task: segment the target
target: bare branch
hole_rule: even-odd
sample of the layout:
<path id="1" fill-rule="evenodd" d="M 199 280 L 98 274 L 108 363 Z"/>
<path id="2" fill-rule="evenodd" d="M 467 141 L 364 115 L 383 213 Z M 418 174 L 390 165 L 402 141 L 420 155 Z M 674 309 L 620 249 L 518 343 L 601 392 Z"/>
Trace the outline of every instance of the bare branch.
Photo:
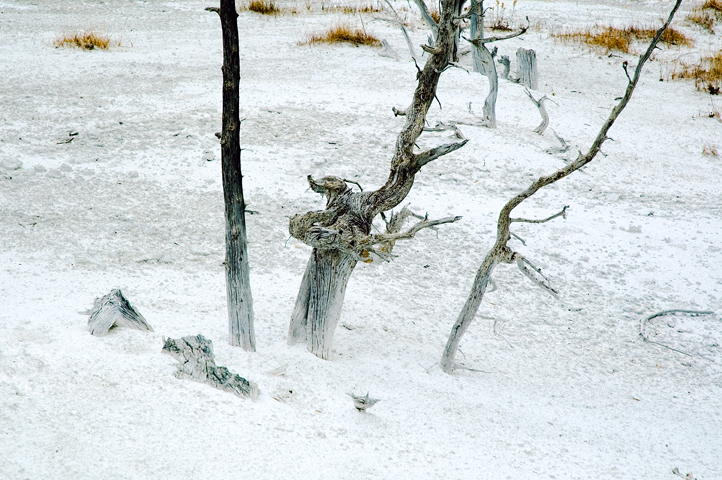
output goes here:
<path id="1" fill-rule="evenodd" d="M 438 25 L 431 16 L 431 15 L 426 5 L 423 0 L 414 0 L 414 2 L 420 10 L 422 16 L 426 22 L 431 28 L 435 39 L 438 34 Z"/>
<path id="2" fill-rule="evenodd" d="M 363 189 L 359 183 L 357 182 L 346 179 L 343 179 L 343 181 L 347 183 L 351 183 L 357 185 L 360 191 L 363 191 Z"/>
<path id="3" fill-rule="evenodd" d="M 549 116 L 547 112 L 543 102 L 547 100 L 554 102 L 550 99 L 548 97 L 544 96 L 538 100 L 535 99 L 529 90 L 525 87 L 525 92 L 531 100 L 537 107 L 542 117 L 542 123 L 533 130 L 536 133 L 542 135 L 548 126 L 549 124 Z"/>
<path id="4" fill-rule="evenodd" d="M 405 116 L 407 115 L 406 110 L 398 109 L 396 107 L 392 107 L 392 111 L 393 111 L 395 117 L 400 116 Z"/>
<path id="5" fill-rule="evenodd" d="M 204 10 L 206 11 L 215 12 L 219 14 L 220 14 L 220 8 L 216 7 L 206 7 Z"/>
<path id="6" fill-rule="evenodd" d="M 466 138 L 461 130 L 457 126 L 455 123 L 448 123 L 438 122 L 435 127 L 425 127 L 424 130 L 426 132 L 439 132 L 443 131 L 452 130 L 457 138 L 461 140 L 465 140 Z"/>
<path id="7" fill-rule="evenodd" d="M 443 48 L 441 47 L 431 47 L 427 45 L 421 45 L 422 50 L 433 55 L 439 54 L 443 52 Z"/>
<path id="8" fill-rule="evenodd" d="M 538 220 L 534 220 L 519 218 L 514 218 L 510 219 L 511 224 L 512 223 L 516 222 L 521 223 L 532 223 L 536 224 L 545 223 L 557 217 L 561 216 L 566 220 L 566 209 L 570 207 L 565 205 L 561 211 L 547 218 Z"/>
<path id="9" fill-rule="evenodd" d="M 480 46 L 489 43 L 506 40 L 517 37 L 523 34 L 529 29 L 530 23 L 528 17 L 526 17 L 527 23 L 528 23 L 526 27 L 523 27 L 518 31 L 508 35 L 502 36 L 498 36 L 490 37 L 475 39 L 469 39 L 463 36 L 462 38 L 476 46 Z"/>
<path id="10" fill-rule="evenodd" d="M 406 40 L 411 56 L 415 63 L 417 62 L 417 58 L 414 50 L 413 45 L 407 32 L 400 18 L 391 4 L 388 0 L 384 0 L 394 14 L 396 21 L 398 25 L 402 31 Z"/>
<path id="11" fill-rule="evenodd" d="M 542 274 L 540 269 L 535 266 L 518 253 L 514 255 L 518 267 L 521 272 L 534 283 L 541 288 L 553 296 L 553 297 L 558 299 L 558 291 L 551 287 L 550 283 L 547 277 Z M 526 265 L 532 268 L 541 278 L 537 278 L 529 269 Z"/>
<path id="12" fill-rule="evenodd" d="M 447 217 L 437 220 L 430 220 L 426 219 L 422 220 L 405 232 L 388 234 L 377 234 L 371 235 L 371 244 L 376 244 L 408 239 L 412 239 L 417 232 L 425 228 L 428 228 L 442 224 L 453 223 L 460 220 L 463 216 L 454 216 L 452 217 Z"/>
<path id="13" fill-rule="evenodd" d="M 415 163 L 418 169 L 419 168 L 442 156 L 452 152 L 464 146 L 468 142 L 468 138 L 460 142 L 452 144 L 445 144 L 422 153 L 415 155 Z"/>

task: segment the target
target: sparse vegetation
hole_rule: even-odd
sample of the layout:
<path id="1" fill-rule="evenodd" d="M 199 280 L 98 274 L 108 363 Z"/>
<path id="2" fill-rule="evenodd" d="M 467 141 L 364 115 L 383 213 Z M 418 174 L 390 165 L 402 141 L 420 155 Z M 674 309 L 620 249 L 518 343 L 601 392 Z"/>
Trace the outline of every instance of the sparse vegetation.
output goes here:
<path id="1" fill-rule="evenodd" d="M 338 12 L 346 14 L 371 13 L 377 13 L 383 11 L 383 8 L 370 2 L 366 2 L 355 5 L 347 4 L 322 4 L 322 12 Z"/>
<path id="2" fill-rule="evenodd" d="M 438 9 L 436 6 L 432 6 L 429 11 L 429 13 L 432 19 L 438 24 L 440 20 L 440 14 Z"/>
<path id="3" fill-rule="evenodd" d="M 250 0 L 246 8 L 249 11 L 265 15 L 270 15 L 274 16 L 282 13 L 281 9 L 277 7 L 273 0 Z"/>
<path id="4" fill-rule="evenodd" d="M 330 44 L 337 43 L 350 43 L 356 45 L 381 46 L 380 40 L 374 36 L 367 33 L 365 29 L 361 30 L 352 28 L 349 24 L 342 23 L 334 26 L 325 32 L 311 35 L 304 41 L 298 43 L 301 45 L 306 44 L 311 44 L 326 43 Z"/>
<path id="5" fill-rule="evenodd" d="M 513 30 L 512 24 L 517 0 L 513 0 L 511 16 L 507 16 L 507 11 L 505 3 L 498 0 L 496 0 L 496 4 L 492 9 L 490 16 L 490 21 L 488 25 L 488 28 L 495 31 L 509 31 Z"/>
<path id="6" fill-rule="evenodd" d="M 718 53 L 706 57 L 702 57 L 698 63 L 689 64 L 682 62 L 676 62 L 671 74 L 671 79 L 690 79 L 694 80 L 696 88 L 701 91 L 705 91 L 713 95 L 719 95 L 722 88 L 722 49 Z"/>
<path id="7" fill-rule="evenodd" d="M 108 49 L 111 44 L 111 40 L 110 36 L 94 31 L 96 30 L 90 30 L 78 31 L 63 34 L 54 40 L 53 44 L 56 48 L 63 47 L 69 47 L 80 48 L 84 50 L 102 49 L 104 50 Z M 119 46 L 121 42 L 117 42 L 116 45 Z"/>
<path id="8" fill-rule="evenodd" d="M 574 43 L 584 43 L 607 53 L 611 51 L 619 51 L 625 53 L 632 53 L 631 45 L 634 40 L 647 41 L 654 37 L 657 29 L 652 27 L 642 27 L 633 25 L 623 28 L 619 28 L 611 26 L 602 27 L 594 26 L 582 30 L 553 33 L 552 37 L 560 41 Z M 661 41 L 668 45 L 693 46 L 693 40 L 676 29 L 669 27 L 662 36 Z"/>
<path id="9" fill-rule="evenodd" d="M 722 21 L 722 0 L 706 0 L 704 3 L 692 9 L 690 13 L 685 17 L 688 21 L 698 25 L 709 31 L 710 33 L 715 34 L 714 26 L 716 21 Z"/>

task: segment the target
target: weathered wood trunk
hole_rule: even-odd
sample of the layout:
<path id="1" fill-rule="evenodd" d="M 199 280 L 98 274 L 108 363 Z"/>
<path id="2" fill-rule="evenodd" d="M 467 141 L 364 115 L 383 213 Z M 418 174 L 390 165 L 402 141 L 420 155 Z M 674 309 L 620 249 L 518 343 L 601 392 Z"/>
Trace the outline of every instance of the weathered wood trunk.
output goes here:
<path id="1" fill-rule="evenodd" d="M 223 36 L 223 101 L 221 147 L 222 177 L 224 196 L 226 232 L 226 285 L 229 326 L 229 343 L 234 346 L 239 346 L 248 351 L 255 351 L 254 316 L 250 283 L 245 214 L 245 205 L 242 184 L 240 139 L 239 96 L 240 68 L 237 14 L 234 0 L 221 0 L 220 9 L 210 9 L 218 12 L 220 16 Z"/>
<path id="2" fill-rule="evenodd" d="M 306 341 L 308 350 L 315 355 L 323 359 L 329 359 L 333 343 L 334 333 L 340 317 L 348 281 L 357 261 L 353 255 L 335 250 L 325 251 L 314 248 L 306 270 L 293 312 L 287 340 L 290 346 L 302 341 Z"/>
<path id="3" fill-rule="evenodd" d="M 535 51 L 532 49 L 519 48 L 516 53 L 517 63 L 517 76 L 520 83 L 530 89 L 538 89 L 538 71 Z"/>
<path id="4" fill-rule="evenodd" d="M 490 128 L 496 128 L 495 106 L 498 93 L 498 75 L 494 60 L 494 56 L 483 43 L 472 43 L 472 54 L 474 71 L 486 76 L 489 82 L 489 92 L 485 100 L 482 112 L 482 118 L 485 125 Z M 472 11 L 470 29 L 470 35 L 473 40 L 483 40 L 484 36 L 484 22 L 483 7 L 483 0 L 479 2 L 472 1 L 471 7 Z"/>
<path id="5" fill-rule="evenodd" d="M 257 384 L 229 371 L 226 367 L 216 365 L 214 357 L 212 341 L 199 334 L 195 336 L 189 336 L 178 339 L 167 338 L 161 351 L 170 355 L 179 362 L 175 376 L 182 379 L 188 378 L 234 394 L 241 397 L 258 398 L 259 390 Z"/>
<path id="6" fill-rule="evenodd" d="M 90 316 L 88 320 L 88 324 L 91 335 L 100 336 L 107 334 L 110 329 L 114 327 L 124 327 L 144 331 L 154 332 L 152 328 L 138 310 L 132 306 L 119 289 L 112 289 L 110 293 L 100 298 L 95 299 L 93 308 L 88 312 Z"/>
<path id="7" fill-rule="evenodd" d="M 416 141 L 423 131 L 427 112 L 435 97 L 439 78 L 452 59 L 455 51 L 456 22 L 454 18 L 463 0 L 442 0 L 438 36 L 430 57 L 417 75 L 418 82 L 411 105 L 401 113 L 406 116 L 406 122 L 398 137 L 389 175 L 386 183 L 375 191 L 355 193 L 342 178 L 330 176 L 315 180 L 309 176 L 308 180 L 312 190 L 327 197 L 326 209 L 293 216 L 289 223 L 289 233 L 314 249 L 305 271 L 289 327 L 287 340 L 290 345 L 306 340 L 309 351 L 322 358 L 328 359 L 332 348 L 334 332 L 340 316 L 347 283 L 357 261 L 367 259 L 370 251 L 386 259 L 387 254 L 374 250 L 374 244 L 389 244 L 395 240 L 411 238 L 421 228 L 456 221 L 460 216 L 431 222 L 425 219 L 407 232 L 401 233 L 371 234 L 372 220 L 379 214 L 390 210 L 402 202 L 413 185 L 415 175 L 426 164 L 465 145 L 467 140 L 440 146 L 424 152 L 414 153 Z"/>

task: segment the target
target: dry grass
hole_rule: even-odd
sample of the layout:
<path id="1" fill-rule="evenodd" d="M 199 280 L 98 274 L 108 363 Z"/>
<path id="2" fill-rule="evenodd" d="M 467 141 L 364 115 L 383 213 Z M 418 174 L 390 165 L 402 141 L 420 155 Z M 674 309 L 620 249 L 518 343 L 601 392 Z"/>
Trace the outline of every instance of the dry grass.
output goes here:
<path id="1" fill-rule="evenodd" d="M 433 5 L 429 11 L 431 18 L 438 24 L 440 21 L 440 13 L 437 7 Z"/>
<path id="2" fill-rule="evenodd" d="M 332 4 L 328 5 L 324 3 L 321 8 L 323 12 L 331 13 L 336 12 L 347 14 L 370 13 L 378 13 L 383 11 L 382 7 L 369 2 L 365 2 L 356 5 L 346 4 Z"/>
<path id="3" fill-rule="evenodd" d="M 722 0 L 707 0 L 702 4 L 693 8 L 686 18 L 689 22 L 699 25 L 711 33 L 715 34 L 714 26 L 716 21 L 722 21 Z"/>
<path id="4" fill-rule="evenodd" d="M 63 34 L 54 40 L 53 44 L 56 48 L 63 47 L 69 47 L 80 48 L 84 50 L 92 50 L 96 48 L 106 50 L 111 46 L 111 40 L 110 36 L 94 31 L 96 30 L 90 30 L 78 31 Z M 116 42 L 114 46 L 119 46 L 121 42 Z"/>
<path id="5" fill-rule="evenodd" d="M 241 10 L 245 10 L 257 13 L 264 15 L 268 15 L 275 16 L 281 14 L 282 10 L 271 0 L 250 0 L 248 4 L 241 6 Z"/>
<path id="6" fill-rule="evenodd" d="M 496 4 L 489 15 L 489 23 L 486 27 L 494 31 L 509 31 L 513 30 L 513 19 L 517 0 L 513 0 L 511 13 L 509 16 L 505 2 L 496 1 Z"/>
<path id="7" fill-rule="evenodd" d="M 305 41 L 299 42 L 299 45 L 325 43 L 329 44 L 340 43 L 349 43 L 356 45 L 381 46 L 380 40 L 364 30 L 354 29 L 345 23 L 334 25 L 326 32 L 310 35 Z"/>
<path id="8" fill-rule="evenodd" d="M 701 91 L 705 91 L 713 95 L 720 94 L 722 87 L 722 49 L 718 53 L 706 57 L 702 57 L 698 63 L 689 64 L 682 62 L 676 62 L 670 76 L 673 79 L 690 79 L 694 80 L 696 88 Z"/>
<path id="9" fill-rule="evenodd" d="M 623 28 L 609 26 L 605 27 L 588 27 L 582 30 L 552 33 L 552 37 L 560 41 L 571 43 L 584 43 L 604 52 L 619 51 L 625 53 L 632 53 L 632 41 L 650 41 L 656 33 L 657 29 L 650 27 L 642 27 L 633 25 Z M 693 43 L 692 39 L 673 27 L 669 27 L 662 36 L 661 42 L 665 44 L 692 47 Z"/>

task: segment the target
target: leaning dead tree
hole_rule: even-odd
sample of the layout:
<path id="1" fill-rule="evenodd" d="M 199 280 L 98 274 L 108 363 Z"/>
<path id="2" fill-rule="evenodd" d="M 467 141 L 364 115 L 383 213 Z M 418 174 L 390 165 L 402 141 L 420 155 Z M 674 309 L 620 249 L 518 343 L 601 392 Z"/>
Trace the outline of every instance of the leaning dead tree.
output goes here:
<path id="1" fill-rule="evenodd" d="M 245 205 L 242 186 L 239 103 L 240 66 L 237 13 L 234 0 L 221 0 L 220 8 L 210 7 L 205 10 L 217 12 L 220 16 L 223 40 L 223 81 L 222 94 L 223 100 L 221 146 L 222 176 L 225 209 L 226 271 L 226 285 L 229 326 L 229 343 L 234 346 L 239 346 L 248 351 L 255 351 L 254 316 L 250 280 L 245 217 Z"/>
<path id="2" fill-rule="evenodd" d="M 289 231 L 292 236 L 310 246 L 313 250 L 304 274 L 290 322 L 287 340 L 290 345 L 305 341 L 309 351 L 323 359 L 329 358 L 335 329 L 340 316 L 347 282 L 358 261 L 369 261 L 372 254 L 387 260 L 394 241 L 412 238 L 421 229 L 456 221 L 461 217 L 450 217 L 433 221 L 424 217 L 406 231 L 401 231 L 400 215 L 409 219 L 410 215 L 401 210 L 388 221 L 385 233 L 371 234 L 372 223 L 375 217 L 396 207 L 404 200 L 413 185 L 415 176 L 423 166 L 466 145 L 465 140 L 420 152 L 414 150 L 415 142 L 423 131 L 427 112 L 435 97 L 439 77 L 452 63 L 459 20 L 455 14 L 464 0 L 442 0 L 437 40 L 434 46 L 425 45 L 424 50 L 431 54 L 424 66 L 417 74 L 418 83 L 410 106 L 404 110 L 395 110 L 406 116 L 405 125 L 398 136 L 388 179 L 378 190 L 354 192 L 342 178 L 329 176 L 316 180 L 309 176 L 308 181 L 312 190 L 326 196 L 326 206 L 324 210 L 295 215 L 290 220 Z"/>
<path id="3" fill-rule="evenodd" d="M 507 35 L 487 37 L 484 36 L 484 0 L 471 0 L 469 11 L 461 17 L 470 19 L 470 39 L 466 39 L 472 44 L 472 54 L 474 71 L 486 76 L 489 82 L 489 91 L 482 110 L 482 124 L 490 128 L 496 128 L 496 119 L 495 108 L 498 92 L 498 75 L 494 61 L 497 51 L 496 47 L 491 51 L 487 48 L 487 44 L 512 38 L 522 35 L 527 31 L 529 25 Z"/>
<path id="4" fill-rule="evenodd" d="M 507 244 L 511 237 L 510 226 L 516 222 L 543 223 L 563 214 L 565 210 L 544 220 L 530 220 L 519 218 L 511 218 L 511 212 L 525 200 L 535 194 L 538 190 L 559 180 L 578 170 L 592 161 L 600 150 L 602 145 L 608 138 L 607 133 L 631 98 L 642 72 L 643 67 L 672 20 L 682 0 L 677 0 L 666 22 L 657 32 L 644 54 L 641 55 L 633 77 L 628 76 L 626 61 L 624 67 L 628 82 L 625 93 L 619 103 L 615 106 L 586 154 L 580 153 L 576 160 L 548 176 L 540 177 L 525 190 L 508 201 L 500 212 L 497 227 L 496 242 L 486 256 L 477 272 L 470 294 L 452 329 L 439 365 L 445 373 L 451 373 L 455 367 L 454 358 L 463 335 L 473 320 L 481 303 L 492 273 L 499 263 L 516 263 L 524 274 L 551 293 L 556 294 L 538 270 L 533 274 L 527 267 L 532 265 L 520 254 L 512 250 Z"/>

